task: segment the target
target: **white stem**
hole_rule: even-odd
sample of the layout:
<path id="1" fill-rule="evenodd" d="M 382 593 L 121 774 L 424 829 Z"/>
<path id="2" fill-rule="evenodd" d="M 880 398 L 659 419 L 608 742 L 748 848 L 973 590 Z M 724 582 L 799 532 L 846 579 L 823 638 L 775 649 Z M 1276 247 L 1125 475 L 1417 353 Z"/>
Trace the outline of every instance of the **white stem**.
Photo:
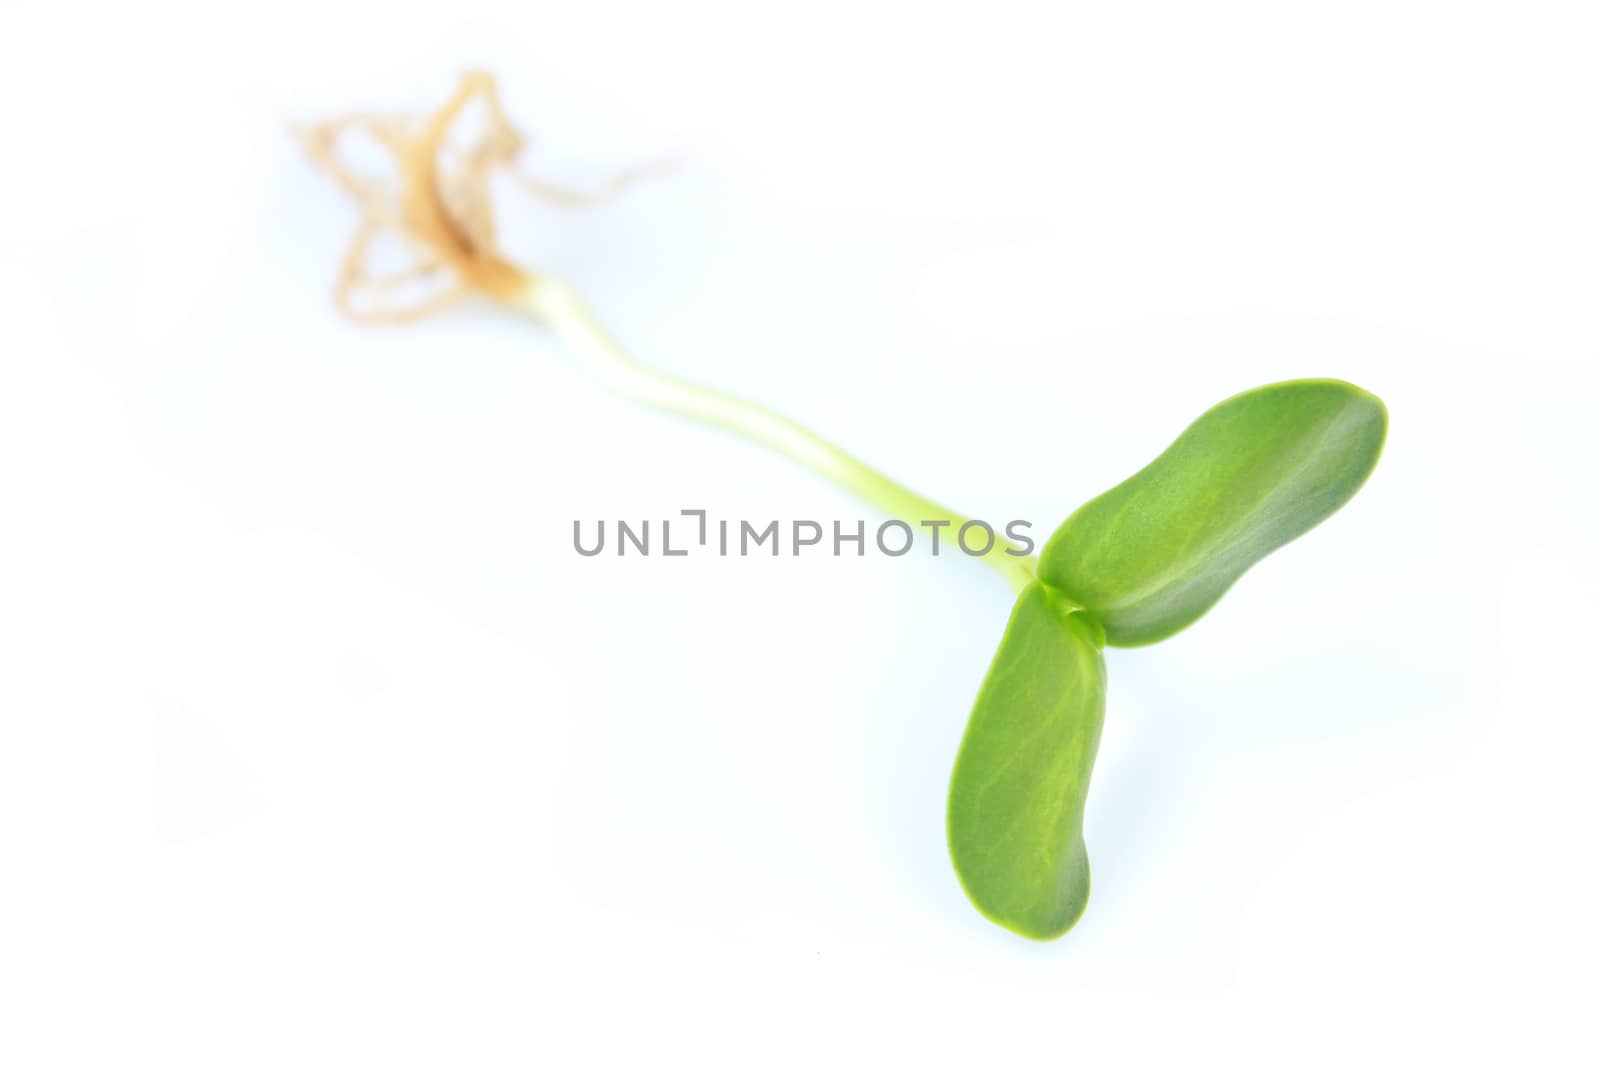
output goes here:
<path id="1" fill-rule="evenodd" d="M 788 418 L 746 401 L 657 371 L 635 360 L 606 332 L 574 289 L 558 279 L 538 274 L 514 303 L 551 328 L 610 390 L 644 404 L 722 428 L 759 443 L 795 461 L 913 527 L 922 523 L 948 523 L 951 537 L 970 520 L 914 492 Z M 1035 560 L 1010 541 L 998 537 L 992 550 L 981 557 L 1019 591 L 1033 579 Z"/>

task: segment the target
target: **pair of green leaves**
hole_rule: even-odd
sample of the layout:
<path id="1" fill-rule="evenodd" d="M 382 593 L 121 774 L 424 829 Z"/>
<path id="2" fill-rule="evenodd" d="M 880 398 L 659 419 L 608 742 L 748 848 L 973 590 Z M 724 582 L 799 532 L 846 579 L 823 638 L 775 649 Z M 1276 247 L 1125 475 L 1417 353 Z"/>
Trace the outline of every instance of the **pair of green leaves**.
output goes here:
<path id="1" fill-rule="evenodd" d="M 1324 520 L 1353 496 L 1373 470 L 1382 448 L 1388 419 L 1381 400 L 1349 384 L 1331 380 L 1302 380 L 1268 386 L 1237 395 L 1205 413 L 1147 468 L 1077 510 L 1052 536 L 1041 554 L 1038 579 L 1022 591 L 978 697 L 952 774 L 947 823 L 950 852 L 963 886 L 979 910 L 1000 925 L 1031 938 L 1048 939 L 1064 934 L 1082 914 L 1089 894 L 1089 868 L 1082 836 L 1084 805 L 1103 720 L 1105 691 L 1104 646 L 1143 646 L 1172 635 L 1198 619 L 1256 562 Z"/>

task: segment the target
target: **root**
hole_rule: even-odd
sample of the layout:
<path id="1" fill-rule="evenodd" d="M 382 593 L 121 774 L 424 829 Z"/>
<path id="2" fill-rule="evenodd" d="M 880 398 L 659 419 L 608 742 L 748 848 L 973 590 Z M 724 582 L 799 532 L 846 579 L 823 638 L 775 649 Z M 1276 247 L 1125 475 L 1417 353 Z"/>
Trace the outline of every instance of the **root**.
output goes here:
<path id="1" fill-rule="evenodd" d="M 334 292 L 336 305 L 352 320 L 373 323 L 409 322 L 450 306 L 475 293 L 504 303 L 525 294 L 539 279 L 503 255 L 497 242 L 490 182 L 496 172 L 505 171 L 533 194 L 562 206 L 579 207 L 607 201 L 638 181 L 663 169 L 657 164 L 624 172 L 595 190 L 573 190 L 532 176 L 517 163 L 526 143 L 503 110 L 494 78 L 483 72 L 466 73 L 453 97 L 428 118 L 355 113 L 297 131 L 306 153 L 356 200 L 364 213 L 341 265 Z M 390 158 L 395 174 L 386 178 L 361 173 L 349 163 L 343 149 L 351 135 L 364 135 Z M 378 270 L 372 266 L 379 243 L 387 237 L 402 250 L 402 264 L 392 269 Z M 474 104 L 481 104 L 482 126 L 468 144 L 456 143 L 463 117 Z"/>

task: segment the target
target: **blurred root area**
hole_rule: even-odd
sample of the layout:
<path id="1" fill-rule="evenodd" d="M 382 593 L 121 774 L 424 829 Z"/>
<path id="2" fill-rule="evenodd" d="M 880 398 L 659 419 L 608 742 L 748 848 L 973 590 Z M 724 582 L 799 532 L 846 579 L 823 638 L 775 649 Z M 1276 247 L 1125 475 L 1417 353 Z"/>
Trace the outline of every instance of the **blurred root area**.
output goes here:
<path id="1" fill-rule="evenodd" d="M 428 116 L 356 113 L 296 130 L 306 153 L 353 197 L 363 213 L 339 270 L 333 295 L 343 314 L 360 322 L 389 323 L 412 321 L 448 307 L 475 293 L 503 303 L 515 301 L 537 283 L 537 278 L 504 255 L 497 240 L 490 181 L 498 173 L 506 173 L 534 195 L 562 206 L 581 207 L 607 200 L 656 166 L 625 171 L 595 190 L 573 190 L 533 177 L 518 163 L 527 141 L 504 112 L 495 80 L 485 72 L 469 72 L 448 102 Z"/>

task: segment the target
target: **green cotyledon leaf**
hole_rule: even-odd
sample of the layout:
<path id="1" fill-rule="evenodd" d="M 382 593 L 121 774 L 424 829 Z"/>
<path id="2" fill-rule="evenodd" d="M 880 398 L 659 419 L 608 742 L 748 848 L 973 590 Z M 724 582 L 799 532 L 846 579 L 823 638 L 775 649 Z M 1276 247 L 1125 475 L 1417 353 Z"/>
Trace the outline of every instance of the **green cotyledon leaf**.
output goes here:
<path id="1" fill-rule="evenodd" d="M 1089 895 L 1089 867 L 1082 835 L 1084 806 L 1103 721 L 1106 678 L 1099 627 L 1061 595 L 1034 581 L 1021 593 L 972 712 L 952 775 L 947 812 L 948 846 L 961 884 L 978 910 L 997 923 L 1028 938 L 1049 939 L 1065 934 L 1083 913 Z"/>
<path id="2" fill-rule="evenodd" d="M 1318 524 L 1349 500 L 1372 472 L 1383 446 L 1388 416 L 1380 399 L 1346 382 L 1315 379 L 1278 383 L 1239 394 L 1206 412 L 1154 461 L 1126 481 L 1082 506 L 1057 529 L 1041 553 L 1038 579 L 1078 603 L 1104 627 L 1108 644 L 1140 646 L 1166 638 L 1199 618 L 1256 562 Z"/>

